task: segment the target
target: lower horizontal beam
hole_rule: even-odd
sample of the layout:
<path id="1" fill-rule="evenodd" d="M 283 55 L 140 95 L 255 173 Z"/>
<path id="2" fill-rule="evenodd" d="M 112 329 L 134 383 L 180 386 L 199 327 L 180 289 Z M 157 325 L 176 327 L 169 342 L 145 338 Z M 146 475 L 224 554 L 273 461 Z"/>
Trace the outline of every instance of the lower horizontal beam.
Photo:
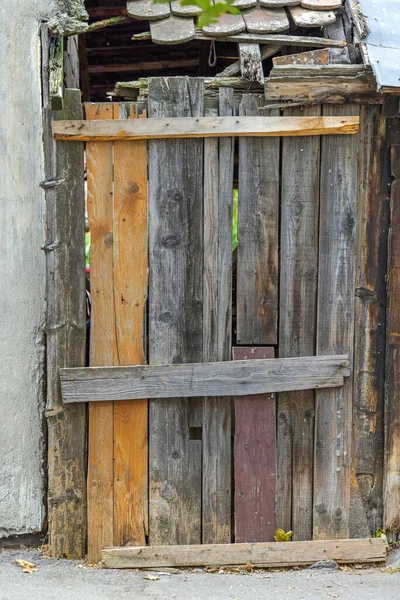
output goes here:
<path id="1" fill-rule="evenodd" d="M 102 553 L 103 566 L 107 568 L 157 568 L 174 567 L 235 566 L 250 564 L 256 567 L 272 568 L 277 567 L 302 566 L 309 565 L 322 560 L 334 560 L 341 564 L 348 563 L 367 563 L 384 562 L 386 558 L 386 548 L 384 540 L 380 538 L 365 539 L 316 541 L 263 543 L 251 543 L 204 545 L 127 547 L 106 548 Z"/>
<path id="2" fill-rule="evenodd" d="M 67 141 L 104 141 L 187 138 L 228 137 L 305 136 L 335 134 L 354 134 L 358 132 L 359 124 L 359 117 L 355 116 L 343 117 L 289 117 L 270 116 L 266 117 L 197 117 L 146 119 L 111 120 L 65 121 L 53 121 L 53 134 L 55 139 Z"/>
<path id="3" fill-rule="evenodd" d="M 141 399 L 219 396 L 237 396 L 310 389 L 338 387 L 344 384 L 344 378 L 350 375 L 348 355 L 251 360 L 153 366 L 70 368 L 60 370 L 63 403 L 128 400 Z"/>

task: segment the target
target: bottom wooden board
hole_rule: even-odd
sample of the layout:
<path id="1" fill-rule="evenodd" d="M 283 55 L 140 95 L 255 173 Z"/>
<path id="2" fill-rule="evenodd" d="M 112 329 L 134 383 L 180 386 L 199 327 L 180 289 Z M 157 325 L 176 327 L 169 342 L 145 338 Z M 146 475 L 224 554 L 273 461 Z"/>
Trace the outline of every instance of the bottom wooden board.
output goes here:
<path id="1" fill-rule="evenodd" d="M 382 562 L 386 560 L 386 548 L 385 541 L 381 538 L 317 541 L 288 542 L 199 545 L 127 547 L 108 548 L 102 551 L 103 566 L 107 568 L 150 568 L 204 566 L 244 565 L 249 564 L 266 568 L 302 565 L 308 565 L 321 560 L 334 560 L 340 563 L 367 563 Z"/>

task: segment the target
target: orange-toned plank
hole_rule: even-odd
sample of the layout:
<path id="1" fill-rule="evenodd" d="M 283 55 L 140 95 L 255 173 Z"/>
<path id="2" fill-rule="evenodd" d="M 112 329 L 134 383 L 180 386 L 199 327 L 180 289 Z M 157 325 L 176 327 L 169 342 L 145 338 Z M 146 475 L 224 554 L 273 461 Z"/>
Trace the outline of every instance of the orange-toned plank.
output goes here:
<path id="1" fill-rule="evenodd" d="M 114 277 L 114 293 L 118 362 L 121 367 L 145 363 L 144 338 L 145 309 L 147 292 L 147 275 L 148 261 L 147 238 L 147 141 L 121 141 L 114 144 L 114 225 L 113 233 Z M 114 404 L 114 545 L 145 545 L 148 526 L 148 399 L 135 402 L 119 401 Z M 124 118 L 124 107 L 120 106 L 120 118 Z M 136 116 L 132 107 L 132 117 Z"/>
<path id="2" fill-rule="evenodd" d="M 113 269 L 113 144 L 88 142 L 86 147 L 87 167 L 87 206 L 91 236 L 91 281 L 92 307 L 90 353 L 90 366 L 114 365 L 116 350 Z M 113 545 L 113 417 L 114 409 L 112 402 L 100 404 L 91 403 L 89 407 L 88 501 L 88 563 L 95 563 L 101 560 L 101 551 L 104 547 Z M 86 119 L 112 119 L 114 115 L 114 104 L 86 104 Z"/>

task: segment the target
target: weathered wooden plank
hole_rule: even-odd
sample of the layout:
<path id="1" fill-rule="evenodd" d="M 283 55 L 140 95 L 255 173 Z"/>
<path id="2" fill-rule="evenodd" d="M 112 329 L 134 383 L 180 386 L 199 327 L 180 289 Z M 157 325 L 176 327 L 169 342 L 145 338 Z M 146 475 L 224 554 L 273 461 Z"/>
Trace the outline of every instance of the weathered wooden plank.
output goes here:
<path id="1" fill-rule="evenodd" d="M 358 494 L 363 502 L 366 527 L 372 536 L 378 528 L 383 528 L 383 509 L 382 492 L 384 441 L 383 424 L 385 377 L 386 309 L 386 276 L 389 216 L 389 202 L 391 178 L 390 165 L 390 152 L 387 146 L 387 120 L 381 117 L 381 107 L 366 106 L 361 108 L 360 120 L 362 124 L 360 131 L 359 188 L 356 287 L 355 312 L 355 336 L 353 421 L 354 425 L 352 458 L 356 489 L 352 489 L 352 495 Z M 351 513 L 350 535 L 358 534 L 360 516 Z"/>
<path id="2" fill-rule="evenodd" d="M 65 90 L 64 111 L 52 112 L 47 102 L 43 113 L 45 144 L 44 166 L 46 180 L 41 184 L 45 191 L 46 207 L 46 287 L 47 309 L 46 343 L 47 373 L 47 400 L 45 414 L 47 422 L 48 448 L 48 525 L 50 552 L 52 557 L 82 558 L 86 552 L 87 511 L 86 506 L 86 408 L 77 407 L 63 407 L 58 372 L 60 367 L 85 365 L 85 349 L 86 327 L 85 297 L 84 218 L 83 146 L 79 144 L 70 147 L 62 143 L 55 143 L 51 137 L 51 120 L 57 118 L 81 118 L 82 114 L 80 94 L 79 90 Z"/>
<path id="3" fill-rule="evenodd" d="M 257 137 L 297 135 L 348 134 L 357 133 L 359 121 L 358 117 L 301 117 L 291 118 L 275 116 L 259 116 L 259 107 L 255 106 L 251 109 L 244 104 L 241 117 L 233 117 L 161 118 L 153 118 L 148 121 L 134 120 L 98 122 L 94 121 L 57 121 L 53 123 L 53 130 L 55 139 L 67 141 L 106 141 L 156 139 L 192 138 L 236 136 Z M 249 119 L 250 112 L 255 113 Z"/>
<path id="4" fill-rule="evenodd" d="M 216 79 L 226 77 L 231 77 L 237 75 L 241 70 L 241 61 L 239 60 L 233 63 L 227 67 L 221 72 L 216 76 Z M 261 50 L 261 59 L 264 60 L 269 57 L 277 53 L 282 48 L 282 44 L 278 43 L 279 44 L 275 44 L 265 45 Z"/>
<path id="5" fill-rule="evenodd" d="M 105 568 L 156 568 L 167 567 L 244 565 L 249 564 L 261 567 L 276 567 L 306 565 L 322 560 L 334 560 L 340 563 L 363 563 L 384 562 L 386 558 L 386 549 L 384 540 L 378 538 L 366 539 L 343 540 L 333 541 L 305 541 L 286 543 L 254 543 L 210 545 L 143 547 L 139 548 L 129 547 L 104 549 L 102 557 Z"/>
<path id="6" fill-rule="evenodd" d="M 328 65 L 329 61 L 330 50 L 331 49 L 327 48 L 317 50 L 286 55 L 281 56 L 277 56 L 272 59 L 274 67 L 281 65 Z"/>
<path id="7" fill-rule="evenodd" d="M 149 142 L 149 230 L 150 252 L 149 319 L 149 359 L 151 364 L 180 363 L 203 359 L 203 183 L 203 143 L 199 140 L 169 140 Z M 149 464 L 149 535 L 151 544 L 186 543 L 201 543 L 201 518 L 202 442 L 200 438 L 202 421 L 201 400 L 190 403 L 180 398 L 166 403 L 154 400 L 150 404 Z M 169 117 L 200 117 L 203 113 L 203 82 L 197 79 L 181 78 L 162 79 L 157 78 L 149 81 L 149 114 L 150 118 Z"/>
<path id="8" fill-rule="evenodd" d="M 399 356 L 400 322 L 399 308 L 400 286 L 400 191 L 399 183 L 400 175 L 400 148 L 398 144 L 391 147 L 391 169 L 394 180 L 392 184 L 390 207 L 390 245 L 388 269 L 388 296 L 387 319 L 385 419 L 385 454 L 384 491 L 383 495 L 384 503 L 384 527 L 390 540 L 398 540 L 400 532 L 400 516 L 399 512 L 400 500 L 400 405 L 399 401 L 400 383 Z"/>
<path id="9" fill-rule="evenodd" d="M 113 270 L 113 146 L 111 142 L 100 144 L 89 142 L 86 147 L 87 173 L 87 206 L 91 238 L 91 286 L 92 302 L 90 352 L 90 365 L 111 365 L 118 364 L 116 342 Z M 101 550 L 113 542 L 113 422 L 114 406 L 112 402 L 105 402 L 101 404 L 89 404 L 88 487 L 88 559 L 90 563 L 97 563 L 101 558 Z M 116 105 L 109 104 L 85 104 L 86 119 L 97 119 L 114 118 Z"/>
<path id="10" fill-rule="evenodd" d="M 229 138 L 224 139 L 210 138 L 204 141 L 204 264 L 203 287 L 203 357 L 205 361 L 218 360 L 224 361 L 231 359 L 232 315 L 232 215 L 234 152 L 234 140 Z M 203 404 L 202 432 L 203 452 L 202 495 L 202 543 L 227 543 L 231 541 L 231 515 L 232 505 L 231 482 L 231 422 L 232 402 L 230 398 L 223 400 L 213 397 L 204 397 Z M 219 114 L 224 116 L 234 114 L 234 95 L 232 89 L 224 88 L 219 90 Z"/>
<path id="11" fill-rule="evenodd" d="M 238 234 L 239 244 L 238 248 L 237 303 L 237 345 L 258 345 L 277 344 L 278 294 L 278 230 L 280 163 L 279 153 L 280 141 L 277 137 L 271 140 L 251 139 L 241 139 L 239 143 L 239 211 Z M 240 115 L 259 120 L 260 108 L 266 103 L 262 97 L 254 95 L 243 96 L 240 108 Z M 266 117 L 274 119 L 279 117 Z"/>
<path id="12" fill-rule="evenodd" d="M 261 84 L 264 84 L 264 76 L 262 64 L 262 59 L 259 45 L 255 44 L 239 44 L 239 56 L 241 77 L 251 81 L 255 81 Z"/>
<path id="13" fill-rule="evenodd" d="M 50 105 L 53 110 L 61 110 L 63 107 L 64 81 L 64 40 L 63 36 L 59 36 L 50 38 L 49 47 L 49 87 Z"/>
<path id="14" fill-rule="evenodd" d="M 315 354 L 318 257 L 319 174 L 320 156 L 320 138 L 297 138 L 282 140 L 282 153 L 280 272 L 280 301 L 279 354 L 280 358 Z M 278 471 L 277 494 L 277 526 L 287 531 L 293 530 L 297 540 L 312 539 L 313 464 L 315 396 L 313 391 L 305 391 L 278 395 Z M 322 109 L 318 106 L 302 109 L 290 109 L 290 116 L 300 115 L 319 116 Z"/>
<path id="15" fill-rule="evenodd" d="M 224 396 L 258 394 L 274 392 L 332 387 L 343 385 L 343 378 L 349 376 L 349 357 L 345 354 L 333 356 L 316 356 L 250 361 L 189 363 L 148 366 L 82 368 L 60 369 L 60 376 L 64 402 L 91 402 L 112 400 L 150 398 L 193 398 L 201 396 Z M 156 403 L 161 407 L 165 403 Z"/>
<path id="16" fill-rule="evenodd" d="M 328 351 L 349 352 L 352 365 L 354 330 L 355 245 L 356 235 L 357 196 L 358 137 L 349 138 L 345 143 L 339 137 L 327 137 L 322 140 L 321 154 L 320 215 L 317 328 L 317 355 Z M 313 533 L 315 539 L 344 538 L 349 536 L 350 484 L 352 413 L 352 380 L 350 377 L 339 391 L 316 391 L 316 400 Z M 344 112 L 358 114 L 358 108 L 353 105 L 342 106 L 324 106 L 323 114 L 340 115 Z"/>
<path id="17" fill-rule="evenodd" d="M 265 394 L 254 396 L 248 395 L 235 400 L 234 478 L 235 486 L 235 543 L 246 542 L 254 542 L 273 541 L 275 530 L 276 451 L 275 394 Z M 233 360 L 249 360 L 274 358 L 274 348 L 263 348 L 235 347 L 233 351 Z"/>
<path id="18" fill-rule="evenodd" d="M 147 214 L 148 210 L 147 185 L 147 143 L 143 141 L 128 142 L 120 141 L 114 143 L 114 194 L 113 217 L 113 266 L 116 339 L 118 362 L 120 366 L 145 363 L 145 312 L 147 292 L 148 244 Z M 114 404 L 114 545 L 145 545 L 148 526 L 148 402 L 145 398 L 134 403 L 122 400 Z M 120 118 L 124 118 L 125 105 L 118 105 Z M 128 108 L 132 110 L 132 117 L 136 116 L 134 106 Z"/>

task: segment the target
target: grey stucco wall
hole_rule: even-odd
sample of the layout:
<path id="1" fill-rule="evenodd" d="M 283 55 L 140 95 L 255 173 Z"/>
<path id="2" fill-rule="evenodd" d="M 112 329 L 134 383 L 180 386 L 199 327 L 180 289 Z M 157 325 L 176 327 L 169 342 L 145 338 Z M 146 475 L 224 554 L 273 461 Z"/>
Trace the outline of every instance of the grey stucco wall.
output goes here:
<path id="1" fill-rule="evenodd" d="M 45 319 L 45 258 L 42 250 L 44 226 L 44 195 L 39 185 L 43 178 L 43 162 L 41 106 L 40 53 L 39 29 L 42 21 L 61 16 L 68 3 L 79 4 L 76 0 L 8 0 L 0 3 L 0 205 L 1 209 L 0 228 L 0 537 L 37 532 L 42 529 L 45 514 L 44 501 L 44 463 L 43 413 L 45 401 L 43 388 L 44 360 L 43 334 Z"/>

